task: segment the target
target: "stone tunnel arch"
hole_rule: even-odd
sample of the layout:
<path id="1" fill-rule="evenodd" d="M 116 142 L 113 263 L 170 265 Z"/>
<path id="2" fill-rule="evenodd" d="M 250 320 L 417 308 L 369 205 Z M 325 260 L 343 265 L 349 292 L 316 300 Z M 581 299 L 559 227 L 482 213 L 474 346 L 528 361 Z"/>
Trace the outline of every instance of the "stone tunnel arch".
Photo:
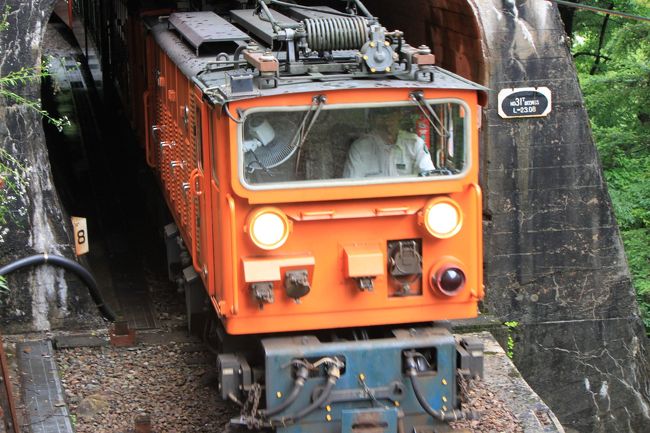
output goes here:
<path id="1" fill-rule="evenodd" d="M 470 0 L 407 0 L 400 2 L 400 8 L 395 8 L 395 2 L 390 0 L 379 0 L 373 3 L 372 12 L 379 16 L 383 25 L 390 30 L 397 29 L 404 31 L 410 44 L 415 45 L 426 44 L 431 48 L 436 57 L 436 63 L 442 67 L 475 82 L 486 85 L 487 81 L 485 48 L 478 13 Z"/>

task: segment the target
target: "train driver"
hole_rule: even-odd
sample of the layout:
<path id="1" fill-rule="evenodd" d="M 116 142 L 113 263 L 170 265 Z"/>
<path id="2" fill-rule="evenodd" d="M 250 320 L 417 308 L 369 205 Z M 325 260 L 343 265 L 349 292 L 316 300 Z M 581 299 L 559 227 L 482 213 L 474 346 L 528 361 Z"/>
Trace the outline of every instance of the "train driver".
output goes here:
<path id="1" fill-rule="evenodd" d="M 393 108 L 378 108 L 370 110 L 369 121 L 371 128 L 371 132 L 355 140 L 349 150 L 342 177 L 349 178 L 378 177 L 387 177 L 417 175 L 422 172 L 427 172 L 435 168 L 428 150 L 423 140 L 415 134 L 400 129 L 401 110 Z"/>

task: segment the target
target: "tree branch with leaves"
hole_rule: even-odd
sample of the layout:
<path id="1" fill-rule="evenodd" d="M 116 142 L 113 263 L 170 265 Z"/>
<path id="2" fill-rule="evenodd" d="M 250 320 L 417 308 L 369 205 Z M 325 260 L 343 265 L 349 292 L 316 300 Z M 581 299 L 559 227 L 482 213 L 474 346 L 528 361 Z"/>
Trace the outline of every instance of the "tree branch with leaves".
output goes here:
<path id="1" fill-rule="evenodd" d="M 573 22 L 573 53 L 592 127 L 624 245 L 646 330 L 650 333 L 650 230 L 650 23 L 607 15 L 605 18 L 592 12 L 580 11 L 575 14 Z M 616 3 L 616 10 L 641 16 L 650 16 L 650 4 L 646 1 L 622 0 Z M 614 8 L 614 2 L 597 0 L 587 2 L 594 6 Z"/>

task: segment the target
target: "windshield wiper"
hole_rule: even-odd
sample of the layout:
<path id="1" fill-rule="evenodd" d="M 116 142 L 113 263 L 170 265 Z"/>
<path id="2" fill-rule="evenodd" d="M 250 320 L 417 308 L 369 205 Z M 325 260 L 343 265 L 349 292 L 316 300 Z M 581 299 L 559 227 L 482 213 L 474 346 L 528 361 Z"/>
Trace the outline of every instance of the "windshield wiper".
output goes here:
<path id="1" fill-rule="evenodd" d="M 297 148 L 298 152 L 296 160 L 295 170 L 297 174 L 301 155 L 302 147 L 306 140 L 322 109 L 326 102 L 326 95 L 318 95 L 313 97 L 311 107 L 305 114 L 298 129 L 291 142 L 291 146 Z"/>
<path id="2" fill-rule="evenodd" d="M 410 99 L 414 101 L 423 114 L 427 119 L 438 135 L 445 137 L 449 137 L 449 131 L 445 127 L 433 108 L 430 106 L 424 98 L 422 91 L 414 91 L 410 93 Z M 433 118 L 438 124 L 434 123 Z"/>

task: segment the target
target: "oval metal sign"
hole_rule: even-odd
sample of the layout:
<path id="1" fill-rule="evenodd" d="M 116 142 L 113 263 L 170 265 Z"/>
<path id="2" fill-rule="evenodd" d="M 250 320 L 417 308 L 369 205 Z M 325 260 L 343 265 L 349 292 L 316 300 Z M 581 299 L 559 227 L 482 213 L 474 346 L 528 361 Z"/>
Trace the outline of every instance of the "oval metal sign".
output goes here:
<path id="1" fill-rule="evenodd" d="M 498 95 L 498 113 L 503 118 L 538 117 L 546 116 L 551 110 L 551 92 L 549 88 L 545 87 L 529 87 L 527 88 L 514 88 L 501 90 Z"/>

